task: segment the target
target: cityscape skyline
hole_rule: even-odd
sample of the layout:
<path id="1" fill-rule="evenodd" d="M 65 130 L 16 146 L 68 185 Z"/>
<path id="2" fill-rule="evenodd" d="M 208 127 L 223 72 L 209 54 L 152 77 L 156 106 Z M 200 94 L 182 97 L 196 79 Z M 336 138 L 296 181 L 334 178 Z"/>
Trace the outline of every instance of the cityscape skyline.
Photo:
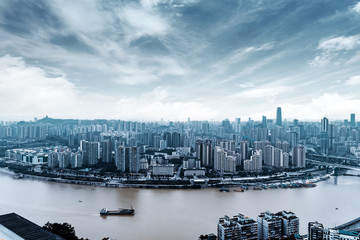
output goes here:
<path id="1" fill-rule="evenodd" d="M 98 118 L 149 121 L 164 119 L 182 121 L 188 118 L 200 120 L 212 119 L 217 120 L 237 117 L 259 119 L 262 115 L 274 118 L 275 107 L 281 107 L 284 119 L 298 119 L 315 120 L 326 116 L 330 119 L 343 119 L 355 109 L 360 109 L 360 99 L 357 93 L 360 83 L 359 63 L 360 59 L 360 38 L 358 22 L 360 15 L 360 3 L 356 1 L 302 1 L 251 2 L 245 1 L 229 1 L 225 4 L 216 1 L 182 0 L 168 2 L 159 0 L 144 1 L 99 1 L 68 3 L 60 1 L 38 1 L 34 2 L 2 1 L 0 5 L 0 35 L 2 39 L 0 46 L 0 120 L 25 120 L 47 115 L 57 118 L 93 119 Z"/>
<path id="2" fill-rule="evenodd" d="M 323 121 L 329 122 L 329 118 L 325 115 L 319 119 L 308 119 L 286 118 L 282 118 L 282 111 L 281 107 L 277 107 L 276 112 L 274 117 L 270 118 L 267 116 L 262 115 L 259 119 L 252 119 L 250 116 L 247 120 L 239 116 L 232 119 L 225 117 L 218 120 L 210 119 L 205 119 L 201 120 L 197 119 L 192 119 L 189 117 L 183 120 L 171 119 L 163 119 L 163 118 L 156 120 L 148 120 L 130 119 L 118 118 L 120 119 L 92 118 L 94 119 L 88 118 L 53 118 L 62 120 L 71 119 L 88 121 L 97 120 L 120 120 L 140 122 L 182 122 L 191 121 L 214 122 L 220 122 L 224 120 L 228 120 L 235 123 L 251 121 L 260 122 L 264 125 L 268 123 L 269 119 L 274 124 L 278 126 L 282 126 L 283 122 L 291 122 L 295 121 L 300 122 L 298 121 L 305 122 L 319 122 L 323 128 Z M 16 120 L 12 119 L 8 120 L 4 119 L 0 119 L 0 124 L 10 123 L 20 121 L 26 121 L 35 122 L 40 119 L 51 118 L 53 117 L 47 115 L 39 118 L 36 116 L 30 119 L 22 119 Z M 355 126 L 356 122 L 356 113 L 349 113 L 348 118 L 338 119 L 330 119 L 330 123 L 331 122 L 347 121 L 351 126 Z"/>

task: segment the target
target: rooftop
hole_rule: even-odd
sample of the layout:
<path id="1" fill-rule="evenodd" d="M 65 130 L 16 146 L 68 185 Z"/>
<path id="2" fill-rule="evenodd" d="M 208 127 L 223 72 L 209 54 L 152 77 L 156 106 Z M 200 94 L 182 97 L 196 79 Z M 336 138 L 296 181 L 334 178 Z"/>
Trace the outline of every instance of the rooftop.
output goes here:
<path id="1" fill-rule="evenodd" d="M 5 234 L 15 234 L 19 237 L 14 239 L 35 240 L 65 240 L 65 239 L 50 232 L 46 230 L 32 222 L 22 217 L 15 213 L 9 213 L 11 214 L 0 215 L 0 224 L 4 227 L 2 232 Z"/>

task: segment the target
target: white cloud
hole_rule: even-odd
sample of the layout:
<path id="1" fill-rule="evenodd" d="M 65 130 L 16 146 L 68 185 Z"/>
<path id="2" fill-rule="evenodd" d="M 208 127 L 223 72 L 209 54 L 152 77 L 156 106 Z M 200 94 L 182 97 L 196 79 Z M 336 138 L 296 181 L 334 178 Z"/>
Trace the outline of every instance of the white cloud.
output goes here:
<path id="1" fill-rule="evenodd" d="M 161 35 L 165 34 L 169 27 L 166 21 L 159 16 L 152 12 L 148 12 L 143 9 L 131 7 L 125 7 L 119 14 L 119 18 L 128 23 L 131 27 L 131 29 L 128 29 L 130 34 L 135 36 L 150 35 Z"/>
<path id="2" fill-rule="evenodd" d="M 124 97 L 117 101 L 114 107 L 114 112 L 116 112 L 116 117 L 123 119 L 144 120 L 159 120 L 163 118 L 167 120 L 175 120 L 184 121 L 189 117 L 193 119 L 202 120 L 208 120 L 217 117 L 218 113 L 212 109 L 194 100 L 184 101 L 170 101 L 169 99 L 172 94 L 168 89 L 161 87 L 156 87 L 150 92 L 143 94 L 139 97 Z"/>
<path id="3" fill-rule="evenodd" d="M 330 51 L 351 50 L 360 45 L 360 35 L 353 35 L 355 36 L 344 37 L 344 36 L 333 38 L 328 39 L 324 40 L 321 40 L 319 44 L 318 49 L 329 51 Z"/>
<path id="4" fill-rule="evenodd" d="M 360 85 L 360 75 L 355 75 L 357 76 L 353 76 L 348 79 L 345 83 L 346 85 L 351 86 Z"/>
<path id="5" fill-rule="evenodd" d="M 252 53 L 262 51 L 269 50 L 273 48 L 273 44 L 271 43 L 265 43 L 265 44 L 258 46 L 252 46 L 245 48 L 241 48 L 234 51 L 234 53 L 227 62 L 227 64 L 233 64 L 240 61 L 245 59 Z"/>
<path id="6" fill-rule="evenodd" d="M 323 67 L 329 64 L 333 56 L 333 55 L 326 53 L 321 53 L 320 55 L 316 56 L 313 60 L 309 61 L 308 60 L 308 64 L 312 67 Z"/>
<path id="7" fill-rule="evenodd" d="M 313 98 L 311 101 L 301 104 L 284 104 L 281 106 L 285 117 L 288 116 L 295 118 L 306 120 L 318 120 L 325 116 L 327 116 L 330 120 L 339 120 L 344 119 L 348 117 L 350 113 L 353 113 L 356 109 L 360 109 L 360 99 L 355 99 L 344 96 L 337 93 L 325 93 L 317 98 Z"/>
<path id="8" fill-rule="evenodd" d="M 20 58 L 12 57 L 7 55 L 0 58 L 0 101 L 1 115 L 9 117 L 26 116 L 34 116 L 34 114 L 46 115 L 51 114 L 58 114 L 64 111 L 64 114 L 78 104 L 77 94 L 75 89 L 75 85 L 67 80 L 63 77 L 49 78 L 42 69 L 29 66 Z"/>
<path id="9" fill-rule="evenodd" d="M 320 40 L 317 50 L 318 49 L 322 51 L 312 60 L 307 63 L 312 67 L 323 67 L 331 63 L 331 60 L 338 56 L 341 51 L 347 51 L 352 50 L 359 47 L 360 45 L 360 35 L 356 35 L 352 36 L 342 36 L 333 38 L 329 38 Z M 340 60 L 336 62 L 336 64 L 340 64 L 341 60 L 340 58 Z"/>
<path id="10" fill-rule="evenodd" d="M 292 89 L 286 86 L 282 86 L 278 85 L 280 86 L 268 86 L 256 87 L 252 89 L 241 92 L 238 94 L 237 95 L 242 98 L 272 98 L 277 96 L 282 93 L 288 92 Z"/>
<path id="11" fill-rule="evenodd" d="M 358 2 L 353 8 L 354 11 L 358 13 L 360 13 L 360 2 Z"/>

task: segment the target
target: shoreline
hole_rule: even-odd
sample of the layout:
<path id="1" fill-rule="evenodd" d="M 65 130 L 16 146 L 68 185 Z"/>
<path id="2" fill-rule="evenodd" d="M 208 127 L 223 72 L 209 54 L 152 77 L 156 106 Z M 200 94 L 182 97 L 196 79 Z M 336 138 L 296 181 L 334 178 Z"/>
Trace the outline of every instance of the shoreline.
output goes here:
<path id="1" fill-rule="evenodd" d="M 227 179 L 210 178 L 202 179 L 190 179 L 186 184 L 184 179 L 184 184 L 165 184 L 168 183 L 174 182 L 177 180 L 150 180 L 152 182 L 159 182 L 157 183 L 145 183 L 149 180 L 129 180 L 121 181 L 121 179 L 105 182 L 105 177 L 103 182 L 89 181 L 61 178 L 67 175 L 60 176 L 56 178 L 27 174 L 19 174 L 5 167 L 0 167 L 0 173 L 9 175 L 16 179 L 27 179 L 59 183 L 64 184 L 74 184 L 78 185 L 102 187 L 119 188 L 132 188 L 155 189 L 184 189 L 221 188 L 240 188 L 255 190 L 277 188 L 288 188 L 315 187 L 317 182 L 327 180 L 333 173 L 326 174 L 306 179 L 304 179 L 304 173 L 297 173 L 297 175 L 288 175 L 284 174 L 280 176 L 262 176 L 258 178 L 253 177 L 251 178 L 248 177 Z M 213 181 L 218 181 L 214 183 L 209 183 L 209 181 Z M 311 186 L 308 184 L 314 184 Z"/>

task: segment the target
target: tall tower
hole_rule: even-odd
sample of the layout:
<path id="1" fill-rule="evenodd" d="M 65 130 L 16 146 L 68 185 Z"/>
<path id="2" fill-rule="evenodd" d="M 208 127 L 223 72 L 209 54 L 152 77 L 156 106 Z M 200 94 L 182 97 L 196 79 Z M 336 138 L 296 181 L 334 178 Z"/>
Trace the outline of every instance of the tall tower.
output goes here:
<path id="1" fill-rule="evenodd" d="M 324 117 L 321 121 L 321 132 L 328 132 L 329 124 L 328 118 Z"/>
<path id="2" fill-rule="evenodd" d="M 350 116 L 350 123 L 351 127 L 355 127 L 355 113 L 352 113 Z"/>
<path id="3" fill-rule="evenodd" d="M 276 121 L 276 125 L 278 126 L 282 126 L 282 114 L 281 107 L 279 107 L 277 108 Z"/>

